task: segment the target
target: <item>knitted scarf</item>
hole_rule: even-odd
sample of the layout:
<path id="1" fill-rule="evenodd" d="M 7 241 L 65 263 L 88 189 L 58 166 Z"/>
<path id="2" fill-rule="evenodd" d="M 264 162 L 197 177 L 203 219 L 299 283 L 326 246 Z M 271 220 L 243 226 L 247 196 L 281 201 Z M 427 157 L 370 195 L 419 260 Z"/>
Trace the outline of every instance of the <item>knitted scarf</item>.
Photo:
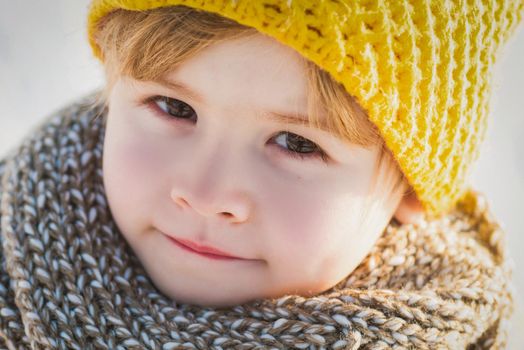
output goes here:
<path id="1" fill-rule="evenodd" d="M 229 308 L 200 307 L 171 300 L 156 289 L 113 221 L 104 192 L 101 164 L 106 110 L 92 104 L 91 95 L 52 114 L 0 163 L 1 186 L 0 313 L 0 348 L 15 349 L 404 349 L 412 348 L 429 349 L 499 349 L 505 347 L 508 319 L 512 311 L 511 273 L 504 250 L 504 234 L 490 213 L 483 196 L 470 189 L 450 214 L 436 220 L 402 225 L 393 219 L 368 255 L 348 277 L 329 290 L 313 297 L 289 295 L 273 299 L 261 299 Z"/>

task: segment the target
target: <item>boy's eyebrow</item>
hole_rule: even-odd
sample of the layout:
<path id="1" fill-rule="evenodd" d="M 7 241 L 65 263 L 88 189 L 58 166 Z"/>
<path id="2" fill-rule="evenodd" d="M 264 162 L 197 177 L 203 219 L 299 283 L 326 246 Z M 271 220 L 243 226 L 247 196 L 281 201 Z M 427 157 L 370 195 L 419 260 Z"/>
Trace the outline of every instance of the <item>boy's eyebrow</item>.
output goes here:
<path id="1" fill-rule="evenodd" d="M 162 77 L 157 80 L 155 80 L 155 82 L 171 90 L 178 91 L 178 92 L 183 94 L 200 103 L 202 103 L 204 99 L 203 99 L 201 95 L 195 92 L 194 92 L 183 84 L 176 81 L 172 81 L 167 79 L 163 77 Z"/>
<path id="2" fill-rule="evenodd" d="M 316 127 L 310 123 L 306 115 L 299 114 L 289 114 L 291 115 L 274 112 L 269 111 L 258 115 L 263 117 L 269 120 L 285 124 L 289 124 L 296 125 L 314 127 L 312 128 Z M 171 90 L 179 92 L 200 103 L 203 103 L 204 99 L 200 94 L 192 90 L 185 85 L 179 82 L 162 77 L 155 81 L 155 82 Z M 330 130 L 323 119 L 319 124 L 318 129 L 330 132 Z"/>

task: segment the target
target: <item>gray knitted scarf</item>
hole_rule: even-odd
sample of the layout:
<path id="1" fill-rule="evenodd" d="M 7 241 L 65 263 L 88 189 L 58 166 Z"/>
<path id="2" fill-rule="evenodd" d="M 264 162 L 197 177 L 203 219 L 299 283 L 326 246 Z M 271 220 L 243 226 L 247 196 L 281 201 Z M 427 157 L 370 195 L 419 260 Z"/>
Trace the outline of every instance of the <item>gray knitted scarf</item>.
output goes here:
<path id="1" fill-rule="evenodd" d="M 101 168 L 106 110 L 92 104 L 91 95 L 52 114 L 0 163 L 1 233 L 0 260 L 0 348 L 15 349 L 393 349 L 458 349 L 505 348 L 507 321 L 512 311 L 510 272 L 504 250 L 503 232 L 492 217 L 483 196 L 471 190 L 451 213 L 441 219 L 402 226 L 393 219 L 370 253 L 353 273 L 333 288 L 315 297 L 289 295 L 274 299 L 262 299 L 229 308 L 213 308 L 179 303 L 170 299 L 157 290 L 113 221 L 104 192 Z"/>

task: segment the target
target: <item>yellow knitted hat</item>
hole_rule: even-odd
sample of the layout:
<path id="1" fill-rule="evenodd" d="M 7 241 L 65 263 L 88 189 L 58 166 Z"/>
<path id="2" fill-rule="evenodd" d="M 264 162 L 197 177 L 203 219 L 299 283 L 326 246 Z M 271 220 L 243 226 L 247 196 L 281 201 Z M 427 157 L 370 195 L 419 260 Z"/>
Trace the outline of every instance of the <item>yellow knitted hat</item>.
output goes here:
<path id="1" fill-rule="evenodd" d="M 114 9 L 144 10 L 173 5 L 183 5 L 216 13 L 258 30 L 289 46 L 328 72 L 354 96 L 376 126 L 423 205 L 429 216 L 437 216 L 448 211 L 465 192 L 468 171 L 478 156 L 480 145 L 486 133 L 491 71 L 500 46 L 509 36 L 523 17 L 524 0 L 355 0 L 209 0 L 92 0 L 88 17 L 88 32 L 90 44 L 96 57 L 103 61 L 103 57 L 94 40 L 99 20 Z"/>

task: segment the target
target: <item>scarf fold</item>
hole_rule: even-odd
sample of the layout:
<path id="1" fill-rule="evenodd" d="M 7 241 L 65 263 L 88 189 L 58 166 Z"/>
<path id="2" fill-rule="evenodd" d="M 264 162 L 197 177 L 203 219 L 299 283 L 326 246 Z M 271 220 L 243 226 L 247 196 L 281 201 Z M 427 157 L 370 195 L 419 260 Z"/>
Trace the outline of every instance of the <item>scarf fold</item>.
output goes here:
<path id="1" fill-rule="evenodd" d="M 504 234 L 491 213 L 484 197 L 470 189 L 451 213 L 438 220 L 402 225 L 393 219 L 368 255 L 350 275 L 332 288 L 314 297 L 288 295 L 273 299 L 261 299 L 231 308 L 216 308 L 177 303 L 157 290 L 113 221 L 105 195 L 102 179 L 102 151 L 106 110 L 94 103 L 93 94 L 60 110 L 48 118 L 0 163 L 0 263 L 0 348 L 15 349 L 382 349 L 502 349 L 506 346 L 508 319 L 512 312 L 511 271 L 505 251 Z"/>

